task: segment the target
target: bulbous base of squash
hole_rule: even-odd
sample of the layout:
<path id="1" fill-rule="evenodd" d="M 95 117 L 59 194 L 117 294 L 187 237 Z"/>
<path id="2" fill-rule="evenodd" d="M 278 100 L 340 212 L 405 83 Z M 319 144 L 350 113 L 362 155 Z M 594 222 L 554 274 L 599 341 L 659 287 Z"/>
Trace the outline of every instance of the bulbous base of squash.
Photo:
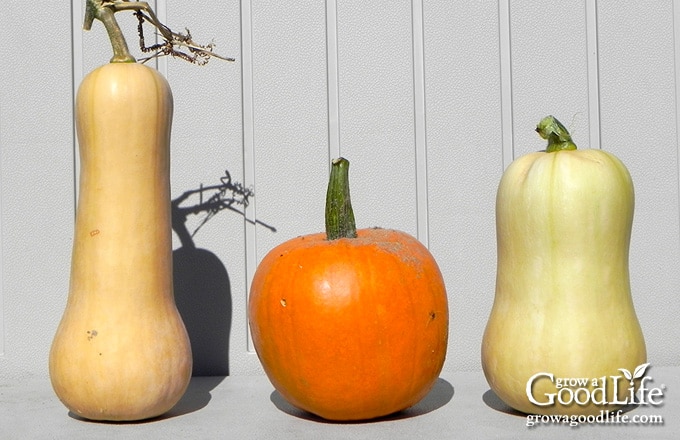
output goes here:
<path id="1" fill-rule="evenodd" d="M 150 353 L 154 348 L 140 351 L 133 347 L 129 348 L 131 353 L 121 356 L 103 347 L 95 348 L 92 357 L 66 349 L 57 339 L 51 351 L 49 367 L 52 386 L 59 400 L 76 416 L 95 421 L 137 421 L 156 417 L 165 413 L 175 406 L 184 394 L 191 378 L 192 364 L 191 350 L 187 342 L 180 339 L 176 347 L 164 347 L 155 355 Z M 141 362 L 128 360 L 134 357 L 134 352 L 139 353 L 139 359 L 146 359 Z"/>
<path id="2" fill-rule="evenodd" d="M 565 350 L 561 355 L 537 347 L 533 348 L 522 347 L 521 343 L 516 345 L 507 340 L 493 339 L 488 329 L 483 339 L 482 352 L 482 367 L 490 388 L 502 401 L 514 410 L 527 414 L 550 415 L 599 415 L 603 412 L 615 411 L 629 405 L 636 404 L 636 395 L 641 379 L 631 381 L 622 374 L 622 369 L 633 372 L 640 366 L 645 366 L 646 354 L 644 340 L 640 337 L 619 345 L 614 345 L 608 350 L 584 346 L 576 347 L 561 343 Z"/>

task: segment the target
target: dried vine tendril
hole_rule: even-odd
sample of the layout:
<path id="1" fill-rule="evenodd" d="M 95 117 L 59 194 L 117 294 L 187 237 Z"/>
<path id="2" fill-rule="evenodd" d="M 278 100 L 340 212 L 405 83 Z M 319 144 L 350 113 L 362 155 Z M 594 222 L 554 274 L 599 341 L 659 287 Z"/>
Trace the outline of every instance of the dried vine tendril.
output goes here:
<path id="1" fill-rule="evenodd" d="M 212 42 L 206 45 L 199 45 L 193 41 L 189 29 L 186 29 L 186 34 L 174 32 L 152 18 L 141 10 L 134 13 L 138 20 L 139 47 L 145 53 L 155 52 L 151 56 L 138 60 L 143 63 L 155 57 L 170 55 L 194 64 L 203 65 L 207 63 L 211 57 L 215 57 L 223 59 L 227 61 L 234 61 L 234 58 L 227 58 L 216 55 L 213 51 L 215 44 Z M 144 32 L 144 22 L 149 22 L 160 30 L 159 23 L 166 32 L 160 32 L 163 38 L 163 42 L 146 47 Z M 185 47 L 189 53 L 177 49 L 176 47 Z"/>
<path id="2" fill-rule="evenodd" d="M 95 18 L 103 22 L 114 44 L 114 60 L 126 62 L 132 58 L 128 51 L 119 28 L 113 16 L 116 12 L 125 11 L 133 11 L 138 20 L 139 45 L 142 52 L 153 54 L 138 61 L 143 63 L 157 57 L 169 55 L 180 58 L 193 64 L 204 65 L 213 57 L 228 61 L 234 61 L 234 58 L 220 56 L 212 51 L 215 46 L 212 42 L 206 45 L 201 45 L 194 42 L 188 28 L 185 34 L 175 32 L 161 22 L 147 2 L 141 2 L 126 0 L 86 0 L 85 29 L 89 30 Z M 143 27 L 145 22 L 155 27 L 163 41 L 148 47 L 145 42 Z"/>

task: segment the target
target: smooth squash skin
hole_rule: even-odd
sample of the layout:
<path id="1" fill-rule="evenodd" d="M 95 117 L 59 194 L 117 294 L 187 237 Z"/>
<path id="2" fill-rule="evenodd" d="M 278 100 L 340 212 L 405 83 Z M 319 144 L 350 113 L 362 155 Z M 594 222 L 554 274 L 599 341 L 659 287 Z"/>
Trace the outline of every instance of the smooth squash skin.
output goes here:
<path id="1" fill-rule="evenodd" d="M 527 382 L 535 374 L 540 372 L 553 373 L 555 378 L 607 378 L 607 402 L 614 402 L 612 376 L 620 376 L 618 400 L 626 399 L 629 384 L 618 369 L 633 370 L 646 361 L 645 341 L 632 302 L 629 278 L 629 249 L 634 209 L 634 190 L 629 172 L 621 161 L 606 151 L 594 149 L 586 150 L 564 149 L 559 151 L 530 153 L 516 160 L 507 168 L 499 184 L 496 201 L 497 246 L 498 258 L 495 298 L 482 343 L 482 366 L 491 389 L 509 406 L 522 412 L 536 414 L 594 414 L 618 408 L 622 405 L 575 404 L 534 405 L 528 398 Z M 533 396 L 541 403 L 549 401 L 545 394 L 559 392 L 553 381 L 544 378 L 534 383 Z M 585 401 L 585 392 L 580 392 L 579 399 Z M 565 392 L 562 399 L 568 402 L 570 396 Z M 598 391 L 596 400 L 602 400 Z"/>
<path id="2" fill-rule="evenodd" d="M 269 379 L 282 396 L 296 407 L 330 420 L 342 421 L 372 419 L 406 409 L 421 400 L 435 384 L 445 359 L 448 333 L 448 304 L 443 278 L 433 257 L 421 243 L 404 232 L 378 228 L 356 230 L 348 198 L 334 199 L 330 196 L 327 213 L 327 232 L 301 236 L 283 243 L 270 251 L 261 262 L 253 278 L 249 301 L 249 318 L 254 346 Z M 338 226 L 337 217 L 351 217 L 352 227 Z M 343 159 L 334 162 L 329 195 L 337 166 L 347 162 Z M 346 177 L 337 181 L 340 187 L 346 183 Z"/>
<path id="3" fill-rule="evenodd" d="M 50 378 L 57 396 L 74 414 L 88 419 L 120 421 L 145 419 L 163 414 L 176 404 L 187 388 L 192 371 L 192 357 L 188 336 L 173 297 L 169 169 L 169 147 L 173 104 L 171 90 L 166 80 L 154 69 L 135 63 L 111 63 L 98 68 L 85 77 L 78 91 L 76 107 L 77 132 L 80 144 L 81 169 L 69 293 L 65 311 L 54 338 L 49 357 Z"/>

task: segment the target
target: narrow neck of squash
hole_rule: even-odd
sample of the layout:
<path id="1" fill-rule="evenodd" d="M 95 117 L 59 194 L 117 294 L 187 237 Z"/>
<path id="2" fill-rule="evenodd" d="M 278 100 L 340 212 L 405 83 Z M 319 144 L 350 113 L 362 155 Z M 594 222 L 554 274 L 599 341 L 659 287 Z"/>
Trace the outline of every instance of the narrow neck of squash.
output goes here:
<path id="1" fill-rule="evenodd" d="M 91 28 L 92 22 L 96 19 L 100 20 L 104 25 L 113 49 L 113 56 L 110 61 L 113 63 L 135 63 L 136 59 L 131 54 L 127 45 L 126 41 L 114 15 L 116 11 L 111 7 L 103 4 L 102 0 L 87 0 L 84 27 L 87 31 Z"/>
<path id="2" fill-rule="evenodd" d="M 537 126 L 536 130 L 540 136 L 548 141 L 546 152 L 550 153 L 565 150 L 576 150 L 577 147 L 573 141 L 570 134 L 563 124 L 558 121 L 554 116 L 547 116 L 541 120 Z"/>
<path id="3" fill-rule="evenodd" d="M 349 185 L 349 161 L 343 158 L 333 159 L 332 164 L 326 198 L 326 202 L 325 219 L 327 240 L 334 240 L 342 238 L 353 238 L 357 237 L 356 227 L 353 210 L 351 204 Z"/>

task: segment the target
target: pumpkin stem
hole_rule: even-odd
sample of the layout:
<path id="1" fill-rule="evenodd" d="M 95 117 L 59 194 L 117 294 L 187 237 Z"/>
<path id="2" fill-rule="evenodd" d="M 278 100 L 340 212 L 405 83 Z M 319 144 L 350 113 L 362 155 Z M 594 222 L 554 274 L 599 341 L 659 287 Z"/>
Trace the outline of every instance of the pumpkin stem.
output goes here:
<path id="1" fill-rule="evenodd" d="M 541 137 L 542 138 L 548 140 L 548 145 L 545 152 L 555 152 L 563 150 L 576 150 L 577 148 L 568 131 L 554 116 L 547 116 L 538 123 L 536 130 Z"/>
<path id="2" fill-rule="evenodd" d="M 326 199 L 325 219 L 327 240 L 335 240 L 341 238 L 353 238 L 357 237 L 356 227 L 353 210 L 351 204 L 349 184 L 349 161 L 342 157 L 333 160 L 332 163 Z"/>

